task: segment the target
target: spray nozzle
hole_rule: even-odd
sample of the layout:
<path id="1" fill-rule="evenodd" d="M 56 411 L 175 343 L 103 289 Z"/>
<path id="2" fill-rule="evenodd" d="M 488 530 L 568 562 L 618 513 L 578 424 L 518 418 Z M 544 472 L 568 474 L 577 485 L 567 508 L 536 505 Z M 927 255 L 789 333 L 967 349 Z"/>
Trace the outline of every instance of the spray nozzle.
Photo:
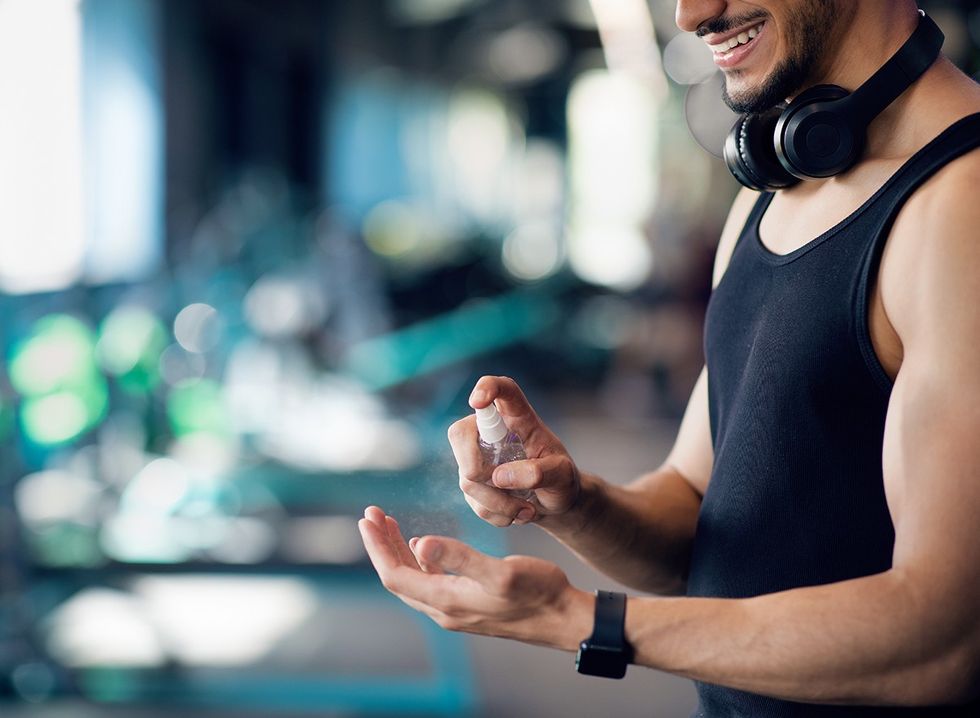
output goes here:
<path id="1" fill-rule="evenodd" d="M 483 441 L 489 444 L 493 444 L 498 442 L 505 438 L 508 433 L 508 429 L 496 409 L 495 405 L 492 403 L 486 407 L 475 410 L 477 426 L 480 437 Z"/>

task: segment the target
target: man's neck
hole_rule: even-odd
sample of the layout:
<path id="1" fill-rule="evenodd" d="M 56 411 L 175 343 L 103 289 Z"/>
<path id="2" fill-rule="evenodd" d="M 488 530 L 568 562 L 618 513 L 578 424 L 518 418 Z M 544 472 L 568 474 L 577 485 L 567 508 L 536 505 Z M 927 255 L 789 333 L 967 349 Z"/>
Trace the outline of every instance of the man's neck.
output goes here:
<path id="1" fill-rule="evenodd" d="M 903 2 L 876 2 L 872 3 L 847 3 L 846 16 L 840 18 L 835 36 L 831 39 L 830 47 L 834 48 L 823 65 L 812 75 L 816 79 L 807 85 L 834 84 L 852 91 L 864 83 L 897 52 L 908 39 L 917 26 L 919 17 L 914 4 Z M 866 157 L 900 156 L 905 142 L 893 130 L 901 125 L 901 119 L 907 111 L 911 89 L 884 110 L 869 127 Z"/>

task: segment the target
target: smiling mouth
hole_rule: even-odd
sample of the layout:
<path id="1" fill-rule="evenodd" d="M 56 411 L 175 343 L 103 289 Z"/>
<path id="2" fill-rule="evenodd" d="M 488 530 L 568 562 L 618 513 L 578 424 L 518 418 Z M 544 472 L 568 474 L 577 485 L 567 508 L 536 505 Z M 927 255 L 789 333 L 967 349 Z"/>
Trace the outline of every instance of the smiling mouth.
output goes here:
<path id="1" fill-rule="evenodd" d="M 717 44 L 709 44 L 708 46 L 718 59 L 723 59 L 731 54 L 738 48 L 752 43 L 761 31 L 766 22 L 762 22 L 729 38 Z"/>

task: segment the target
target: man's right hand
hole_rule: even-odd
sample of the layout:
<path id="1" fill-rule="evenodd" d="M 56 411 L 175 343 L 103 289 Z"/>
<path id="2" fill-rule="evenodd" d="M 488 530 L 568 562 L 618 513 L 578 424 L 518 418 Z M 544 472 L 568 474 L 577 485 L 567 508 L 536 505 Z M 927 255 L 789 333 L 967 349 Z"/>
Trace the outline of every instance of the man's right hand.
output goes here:
<path id="1" fill-rule="evenodd" d="M 581 476 L 571 457 L 558 439 L 537 416 L 516 382 L 507 377 L 484 376 L 477 383 L 469 399 L 470 406 L 477 410 L 494 403 L 508 428 L 519 436 L 524 444 L 527 460 L 511 462 L 497 467 L 485 466 L 479 450 L 475 416 L 471 415 L 454 423 L 449 429 L 449 440 L 459 468 L 459 484 L 466 501 L 479 517 L 495 526 L 502 527 L 539 520 L 543 517 L 565 514 L 574 506 L 581 492 Z M 525 501 L 508 492 L 514 489 L 533 490 L 531 500 Z"/>

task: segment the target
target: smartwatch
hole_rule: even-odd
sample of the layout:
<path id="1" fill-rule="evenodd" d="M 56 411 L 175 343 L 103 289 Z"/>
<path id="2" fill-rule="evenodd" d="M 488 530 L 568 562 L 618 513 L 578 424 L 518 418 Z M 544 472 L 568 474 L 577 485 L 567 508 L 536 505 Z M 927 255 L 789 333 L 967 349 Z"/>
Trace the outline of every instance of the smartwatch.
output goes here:
<path id="1" fill-rule="evenodd" d="M 624 628 L 626 604 L 626 595 L 622 593 L 597 590 L 596 595 L 594 629 L 592 635 L 581 642 L 576 659 L 576 668 L 579 673 L 603 677 L 620 679 L 624 677 L 628 664 L 633 660 L 633 650 L 626 641 Z"/>

